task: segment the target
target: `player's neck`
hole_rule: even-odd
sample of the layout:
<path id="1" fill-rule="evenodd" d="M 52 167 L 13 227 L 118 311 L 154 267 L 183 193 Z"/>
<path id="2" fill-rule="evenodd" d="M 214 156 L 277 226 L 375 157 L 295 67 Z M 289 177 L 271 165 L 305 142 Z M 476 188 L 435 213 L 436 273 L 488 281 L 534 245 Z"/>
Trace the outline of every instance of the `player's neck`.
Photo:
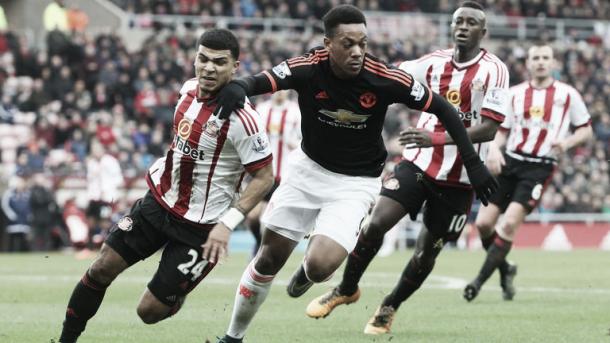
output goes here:
<path id="1" fill-rule="evenodd" d="M 547 76 L 549 77 L 539 78 L 532 78 L 530 82 L 531 86 L 535 88 L 546 88 L 550 86 L 554 81 L 553 77 Z"/>
<path id="2" fill-rule="evenodd" d="M 198 88 L 197 91 L 197 100 L 206 100 L 213 97 L 216 94 L 213 94 L 210 92 L 203 91 L 202 89 Z"/>
<path id="3" fill-rule="evenodd" d="M 462 63 L 470 61 L 476 57 L 481 51 L 480 47 L 478 46 L 475 47 L 471 49 L 459 49 L 457 46 L 454 50 L 454 54 L 453 58 L 455 62 L 460 63 Z"/>
<path id="4" fill-rule="evenodd" d="M 332 59 L 329 59 L 330 63 L 331 70 L 334 76 L 338 78 L 338 79 L 345 80 L 352 79 L 355 77 L 350 75 L 349 75 L 341 71 L 341 69 L 334 63 Z"/>

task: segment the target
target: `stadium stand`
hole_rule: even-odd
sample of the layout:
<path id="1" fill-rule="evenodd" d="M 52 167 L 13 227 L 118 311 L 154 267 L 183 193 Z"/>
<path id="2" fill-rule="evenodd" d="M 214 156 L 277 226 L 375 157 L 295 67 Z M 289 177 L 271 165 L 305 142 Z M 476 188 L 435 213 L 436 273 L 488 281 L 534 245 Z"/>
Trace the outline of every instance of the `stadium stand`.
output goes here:
<path id="1" fill-rule="evenodd" d="M 92 139 L 102 142 L 119 161 L 125 177 L 125 199 L 113 209 L 118 213 L 126 210 L 130 202 L 141 195 L 146 186 L 141 177 L 156 157 L 162 154 L 171 134 L 169 125 L 180 84 L 194 73 L 191 58 L 200 29 L 191 23 L 184 27 L 156 28 L 136 51 L 127 50 L 124 38 L 115 33 L 91 33 L 80 29 L 66 33 L 55 31 L 49 33 L 44 48 L 20 32 L 8 30 L 0 32 L 0 190 L 4 191 L 10 178 L 16 175 L 27 178 L 41 173 L 50 178 L 59 204 L 75 199 L 79 207 L 86 208 L 85 165 Z M 568 34 L 563 41 L 554 41 L 558 62 L 557 77 L 575 86 L 582 94 L 592 116 L 596 141 L 571 152 L 569 158 L 562 159 L 538 209 L 539 213 L 610 213 L 610 187 L 608 158 L 610 151 L 610 75 L 598 71 L 610 69 L 610 38 L 592 34 L 586 37 Z M 170 14 L 197 14 L 252 17 L 287 17 L 315 20 L 337 1 L 288 1 L 257 0 L 225 1 L 192 0 L 170 1 L 115 0 L 127 13 Z M 303 36 L 268 33 L 253 35 L 244 27 L 236 32 L 241 38 L 242 51 L 240 72 L 247 74 L 270 67 L 283 59 L 303 52 L 321 40 L 315 33 Z M 549 17 L 608 18 L 608 2 L 594 0 L 518 1 L 486 1 L 492 13 L 509 17 L 545 15 Z M 399 37 L 381 37 L 369 45 L 371 52 L 390 62 L 416 58 L 439 46 L 439 37 L 424 34 Z M 367 10 L 451 13 L 453 9 L 447 1 L 369 1 L 352 1 Z M 496 41 L 492 39 L 489 44 L 510 69 L 511 85 L 523 81 L 525 48 L 521 41 L 514 39 Z M 396 107 L 388 115 L 386 127 L 390 151 L 395 159 L 401 154 L 394 138 L 402 127 L 414 125 L 418 114 Z M 598 6 L 596 11 L 587 10 L 591 6 L 559 6 L 574 3 Z"/>

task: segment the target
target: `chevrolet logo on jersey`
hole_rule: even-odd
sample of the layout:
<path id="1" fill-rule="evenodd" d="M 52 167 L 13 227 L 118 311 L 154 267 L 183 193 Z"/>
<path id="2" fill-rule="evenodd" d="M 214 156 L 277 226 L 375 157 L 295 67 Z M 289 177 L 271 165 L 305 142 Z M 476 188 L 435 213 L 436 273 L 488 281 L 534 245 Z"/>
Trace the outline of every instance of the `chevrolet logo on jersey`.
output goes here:
<path id="1" fill-rule="evenodd" d="M 347 124 L 364 123 L 371 115 L 367 115 L 357 114 L 351 111 L 343 109 L 339 109 L 336 111 L 330 111 L 322 108 L 319 112 L 333 119 L 337 122 L 343 124 Z"/>

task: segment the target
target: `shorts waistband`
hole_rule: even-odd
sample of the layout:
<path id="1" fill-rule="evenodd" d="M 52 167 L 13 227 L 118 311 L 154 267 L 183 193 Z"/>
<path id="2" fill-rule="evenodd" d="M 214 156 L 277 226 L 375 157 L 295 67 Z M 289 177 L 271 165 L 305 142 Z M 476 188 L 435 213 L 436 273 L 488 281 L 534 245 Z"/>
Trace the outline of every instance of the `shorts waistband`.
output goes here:
<path id="1" fill-rule="evenodd" d="M 506 151 L 506 154 L 512 158 L 522 161 L 536 163 L 552 164 L 556 164 L 557 163 L 556 159 L 548 157 L 542 157 L 534 156 L 526 154 L 519 153 L 512 151 Z"/>

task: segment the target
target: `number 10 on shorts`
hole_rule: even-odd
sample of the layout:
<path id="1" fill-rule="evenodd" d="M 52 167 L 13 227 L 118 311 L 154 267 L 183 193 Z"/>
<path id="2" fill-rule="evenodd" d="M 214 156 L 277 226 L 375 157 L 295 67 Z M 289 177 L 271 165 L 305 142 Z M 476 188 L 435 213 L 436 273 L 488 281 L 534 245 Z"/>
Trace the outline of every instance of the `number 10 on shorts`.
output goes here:
<path id="1" fill-rule="evenodd" d="M 454 215 L 449 226 L 448 232 L 453 233 L 458 233 L 462 231 L 465 225 L 467 220 L 467 215 L 465 214 L 461 214 L 463 215 Z"/>

